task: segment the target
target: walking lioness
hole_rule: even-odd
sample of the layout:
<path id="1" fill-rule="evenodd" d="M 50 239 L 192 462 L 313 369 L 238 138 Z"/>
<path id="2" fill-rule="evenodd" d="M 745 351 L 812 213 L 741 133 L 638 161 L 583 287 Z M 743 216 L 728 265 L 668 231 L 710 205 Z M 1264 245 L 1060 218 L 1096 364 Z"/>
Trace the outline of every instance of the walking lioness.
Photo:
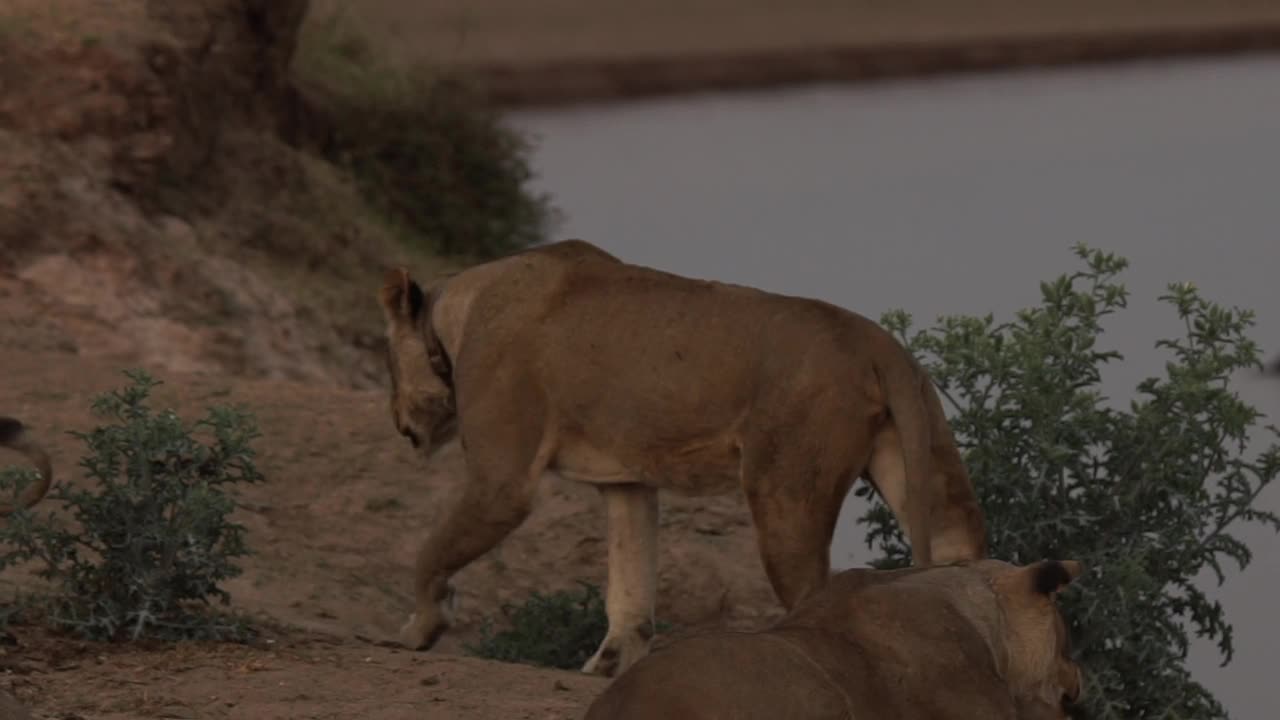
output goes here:
<path id="1" fill-rule="evenodd" d="M 653 630 L 659 489 L 704 496 L 743 487 L 749 502 L 768 579 L 786 609 L 823 585 L 829 576 L 829 546 L 843 499 L 859 474 L 871 480 L 908 536 L 917 565 L 982 558 L 986 555 L 985 522 L 935 391 L 919 365 L 889 333 L 864 317 L 823 302 L 683 277 L 626 263 L 584 241 L 569 239 L 472 267 L 424 290 L 403 270 L 392 271 L 379 295 L 388 325 L 391 412 L 396 428 L 427 456 L 456 433 L 461 437 L 469 475 L 461 498 L 421 547 L 416 566 L 416 610 L 401 631 L 402 643 L 428 649 L 448 626 L 449 578 L 517 528 L 529 513 L 536 483 L 545 470 L 600 487 L 608 519 L 607 635 L 583 671 L 610 676 L 647 654 Z"/>
<path id="2" fill-rule="evenodd" d="M 19 508 L 29 508 L 42 499 L 49 489 L 52 479 L 52 470 L 50 460 L 43 448 L 28 437 L 24 425 L 16 419 L 0 415 L 0 447 L 5 447 L 19 452 L 36 467 L 40 474 L 39 480 L 26 488 L 18 499 L 15 506 L 0 502 L 0 517 L 9 515 Z"/>

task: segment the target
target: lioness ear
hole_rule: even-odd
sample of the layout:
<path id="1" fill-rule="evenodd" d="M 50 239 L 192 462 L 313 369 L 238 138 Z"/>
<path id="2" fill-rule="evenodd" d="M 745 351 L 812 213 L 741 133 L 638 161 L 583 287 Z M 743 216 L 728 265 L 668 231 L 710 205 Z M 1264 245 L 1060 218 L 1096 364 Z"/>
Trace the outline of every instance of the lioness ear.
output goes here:
<path id="1" fill-rule="evenodd" d="M 407 270 L 403 268 L 397 268 L 387 272 L 384 280 L 384 284 L 379 293 L 379 299 L 388 318 L 400 318 L 412 321 L 417 319 L 426 302 L 425 295 L 419 285 L 411 279 Z"/>
<path id="2" fill-rule="evenodd" d="M 1031 573 L 1031 585 L 1037 593 L 1044 595 L 1053 595 L 1081 575 L 1083 571 L 1083 565 L 1077 561 L 1044 560 L 1024 570 Z"/>

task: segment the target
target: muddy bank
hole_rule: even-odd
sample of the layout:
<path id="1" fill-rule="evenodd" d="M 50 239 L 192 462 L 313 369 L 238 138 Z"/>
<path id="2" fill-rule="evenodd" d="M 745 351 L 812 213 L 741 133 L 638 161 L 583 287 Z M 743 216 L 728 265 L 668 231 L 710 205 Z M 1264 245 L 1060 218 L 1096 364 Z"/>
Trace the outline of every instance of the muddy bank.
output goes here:
<path id="1" fill-rule="evenodd" d="M 627 100 L 664 95 L 773 88 L 823 82 L 846 83 L 956 73 L 1104 63 L 1185 56 L 1206 56 L 1280 51 L 1280 21 L 1213 26 L 1022 34 L 907 42 L 897 41 L 851 45 L 627 58 L 583 59 L 481 63 L 458 71 L 476 82 L 491 102 L 509 108 Z"/>

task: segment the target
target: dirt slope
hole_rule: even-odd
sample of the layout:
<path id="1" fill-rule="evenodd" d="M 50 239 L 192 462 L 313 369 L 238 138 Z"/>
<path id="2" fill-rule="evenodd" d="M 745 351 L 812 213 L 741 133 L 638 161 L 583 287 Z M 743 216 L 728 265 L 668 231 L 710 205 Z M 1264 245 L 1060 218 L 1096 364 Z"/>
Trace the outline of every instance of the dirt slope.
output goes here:
<path id="1" fill-rule="evenodd" d="M 296 33 L 301 16 L 289 17 L 282 8 L 306 6 L 306 1 L 210 0 L 180 5 L 152 0 L 112 2 L 12 0 L 0 11 L 0 346 L 71 349 L 82 356 L 119 360 L 133 355 L 165 370 L 233 373 L 238 376 L 289 378 L 358 387 L 376 387 L 382 366 L 368 348 L 376 345 L 377 312 L 361 282 L 390 264 L 411 261 L 427 275 L 441 264 L 408 252 L 374 219 L 342 176 L 303 149 L 297 98 L 287 89 L 288 33 Z"/>

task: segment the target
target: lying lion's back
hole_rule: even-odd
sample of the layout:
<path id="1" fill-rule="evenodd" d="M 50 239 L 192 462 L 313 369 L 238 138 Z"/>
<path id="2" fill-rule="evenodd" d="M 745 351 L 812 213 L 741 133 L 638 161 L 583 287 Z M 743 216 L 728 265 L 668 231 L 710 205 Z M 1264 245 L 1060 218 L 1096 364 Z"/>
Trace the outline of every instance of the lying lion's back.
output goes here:
<path id="1" fill-rule="evenodd" d="M 591 706 L 584 720 L 712 720 L 716 718 L 734 718 L 738 720 L 772 720 L 789 716 L 817 720 L 848 720 L 852 709 L 840 689 L 815 672 L 810 660 L 766 634 L 718 632 L 686 639 L 648 655 L 613 682 Z"/>
<path id="2" fill-rule="evenodd" d="M 936 645 L 903 645 L 911 634 L 890 624 L 883 637 L 872 640 L 833 628 L 780 628 L 759 632 L 715 632 L 682 640 L 648 655 L 614 681 L 591 706 L 584 720 L 711 720 L 715 719 L 758 720 L 792 717 L 808 720 L 875 720 L 890 718 L 902 720 L 1014 720 L 1013 702 L 999 678 L 979 663 L 962 662 L 943 666 L 928 660 Z M 981 649 L 971 658 L 983 658 Z"/>

